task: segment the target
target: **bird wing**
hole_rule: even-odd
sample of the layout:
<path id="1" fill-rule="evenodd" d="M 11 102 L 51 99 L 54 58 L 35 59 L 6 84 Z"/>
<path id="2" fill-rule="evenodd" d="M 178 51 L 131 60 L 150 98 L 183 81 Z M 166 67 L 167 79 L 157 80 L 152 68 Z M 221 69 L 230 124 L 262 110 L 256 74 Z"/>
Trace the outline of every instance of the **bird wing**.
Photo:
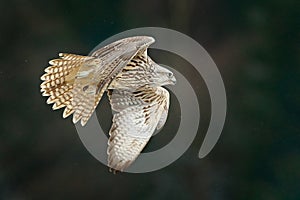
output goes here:
<path id="1" fill-rule="evenodd" d="M 108 94 L 112 108 L 116 112 L 113 117 L 113 123 L 109 132 L 110 136 L 108 143 L 108 163 L 109 167 L 121 172 L 130 165 L 137 157 L 146 145 L 156 128 L 166 107 L 169 103 L 169 94 L 167 90 L 161 87 L 154 88 L 146 86 L 135 91 L 123 90 L 111 90 Z"/>
<path id="2" fill-rule="evenodd" d="M 159 120 L 158 124 L 156 128 L 156 130 L 160 130 L 165 124 L 167 119 L 169 108 L 169 100 L 167 101 L 166 102 L 163 107 L 161 118 Z M 169 99 L 169 97 L 168 95 L 168 100 Z M 169 92 L 168 94 L 169 95 Z"/>
<path id="3" fill-rule="evenodd" d="M 74 110 L 73 121 L 75 123 L 81 119 L 81 124 L 85 125 L 97 106 L 103 94 L 106 90 L 111 81 L 116 77 L 132 58 L 137 54 L 145 51 L 148 47 L 148 46 L 154 42 L 154 38 L 145 36 L 137 36 L 135 37 L 131 37 L 116 41 L 92 53 L 91 56 L 95 58 L 84 62 L 80 68 L 75 78 L 73 89 L 73 94 L 72 106 Z"/>
<path id="4" fill-rule="evenodd" d="M 49 96 L 47 103 L 49 104 L 54 103 L 53 110 L 65 107 L 63 115 L 64 118 L 74 113 L 72 122 L 77 123 L 81 118 L 81 124 L 85 125 L 88 120 L 95 109 L 108 85 L 114 78 L 126 65 L 135 55 L 145 54 L 147 47 L 155 41 L 152 37 L 140 36 L 122 39 L 110 44 L 96 51 L 90 56 L 84 56 L 64 53 L 60 53 L 58 58 L 49 61 L 50 66 L 45 69 L 45 73 L 41 77 L 42 82 L 40 87 L 43 96 Z"/>

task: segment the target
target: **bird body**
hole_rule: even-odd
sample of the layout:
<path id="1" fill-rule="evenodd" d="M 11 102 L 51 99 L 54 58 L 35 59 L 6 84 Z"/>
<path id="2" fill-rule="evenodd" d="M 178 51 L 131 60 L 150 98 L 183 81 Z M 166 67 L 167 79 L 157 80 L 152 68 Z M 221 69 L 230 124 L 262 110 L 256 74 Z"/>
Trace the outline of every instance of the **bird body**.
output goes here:
<path id="1" fill-rule="evenodd" d="M 169 107 L 169 92 L 161 86 L 171 84 L 175 84 L 176 80 L 172 72 L 156 64 L 147 54 L 147 49 L 154 41 L 153 37 L 143 36 L 137 36 L 119 40 L 97 50 L 89 56 L 83 56 L 72 54 L 59 53 L 60 58 L 49 61 L 50 66 L 45 69 L 45 73 L 42 77 L 41 91 L 43 96 L 49 96 L 47 103 L 53 103 L 53 110 L 65 107 L 63 114 L 64 118 L 73 114 L 73 123 L 81 121 L 81 125 L 85 125 L 97 106 L 105 91 L 107 92 L 112 108 L 115 112 L 112 125 L 109 133 L 110 137 L 108 141 L 108 166 L 113 169 L 118 171 L 122 171 L 130 165 L 137 157 L 148 142 L 155 130 L 161 128 L 166 121 Z"/>

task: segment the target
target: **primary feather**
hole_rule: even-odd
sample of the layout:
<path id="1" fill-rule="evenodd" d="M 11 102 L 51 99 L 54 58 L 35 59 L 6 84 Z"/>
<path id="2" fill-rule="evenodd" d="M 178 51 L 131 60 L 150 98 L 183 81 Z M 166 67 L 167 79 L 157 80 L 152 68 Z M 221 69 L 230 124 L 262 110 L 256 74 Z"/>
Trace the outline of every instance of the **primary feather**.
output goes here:
<path id="1" fill-rule="evenodd" d="M 116 170 L 122 171 L 136 159 L 151 137 L 161 119 L 162 116 L 169 101 L 169 94 L 167 90 L 161 87 L 155 88 L 146 86 L 135 91 L 121 90 L 115 90 L 112 92 L 108 93 L 112 109 L 117 112 L 113 117 L 113 123 L 109 133 L 110 137 L 108 144 L 108 166 Z"/>

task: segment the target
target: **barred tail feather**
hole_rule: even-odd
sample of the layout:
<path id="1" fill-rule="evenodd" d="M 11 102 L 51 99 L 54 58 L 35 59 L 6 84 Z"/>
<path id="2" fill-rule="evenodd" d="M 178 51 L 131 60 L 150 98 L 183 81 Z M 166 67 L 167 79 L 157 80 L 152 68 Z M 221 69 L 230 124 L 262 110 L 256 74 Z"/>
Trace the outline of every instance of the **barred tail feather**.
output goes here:
<path id="1" fill-rule="evenodd" d="M 43 96 L 50 96 L 47 100 L 48 105 L 53 103 L 53 110 L 59 109 L 65 107 L 66 107 L 63 113 L 63 117 L 66 118 L 74 112 L 72 105 L 73 93 L 73 86 L 75 77 L 79 69 L 83 62 L 91 57 L 77 55 L 71 54 L 59 53 L 60 58 L 51 60 L 49 62 L 50 66 L 45 69 L 45 74 L 40 77 L 43 82 L 40 86 L 41 90 Z"/>

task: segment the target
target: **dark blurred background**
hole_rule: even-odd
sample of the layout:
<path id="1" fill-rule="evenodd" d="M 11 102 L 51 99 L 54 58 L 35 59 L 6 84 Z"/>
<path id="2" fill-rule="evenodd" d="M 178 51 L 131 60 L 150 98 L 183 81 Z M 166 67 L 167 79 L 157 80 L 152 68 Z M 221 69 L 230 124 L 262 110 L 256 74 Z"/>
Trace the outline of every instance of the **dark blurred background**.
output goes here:
<path id="1" fill-rule="evenodd" d="M 48 1 L 28 0 L 0 0 L 0 67 L 0 97 L 1 109 L 0 132 L 0 199 L 16 200 L 41 199 L 230 199 L 300 199 L 300 129 L 299 124 L 300 104 L 300 44 L 300 9 L 299 2 L 295 0 L 247 0 L 243 1 L 231 0 L 226 1 L 168 0 L 85 1 L 57 0 Z M 56 57 L 60 51 L 86 55 L 100 42 L 113 35 L 128 29 L 147 26 L 164 27 L 179 31 L 195 39 L 206 49 L 218 66 L 225 84 L 228 100 L 228 110 L 226 122 L 221 138 L 211 153 L 203 159 L 198 159 L 197 155 L 209 122 L 210 112 L 210 102 L 205 85 L 201 78 L 193 76 L 192 70 L 186 74 L 195 89 L 201 91 L 198 95 L 200 101 L 201 115 L 200 129 L 196 139 L 188 150 L 180 159 L 162 170 L 143 174 L 120 173 L 116 175 L 109 172 L 107 168 L 91 156 L 82 144 L 70 119 L 62 120 L 62 110 L 53 111 L 39 91 L 40 77 L 49 60 Z M 188 65 L 173 55 L 169 55 L 170 63 Z M 103 115 L 102 108 L 108 105 L 105 99 L 97 110 L 98 115 Z M 152 149 L 162 144 L 155 142 L 156 135 L 147 148 Z M 171 133 L 166 133 L 165 143 L 172 138 Z M 111 119 L 107 118 L 105 124 L 109 129 Z M 152 56 L 166 54 L 153 51 Z M 171 117 L 166 126 L 172 125 Z"/>

